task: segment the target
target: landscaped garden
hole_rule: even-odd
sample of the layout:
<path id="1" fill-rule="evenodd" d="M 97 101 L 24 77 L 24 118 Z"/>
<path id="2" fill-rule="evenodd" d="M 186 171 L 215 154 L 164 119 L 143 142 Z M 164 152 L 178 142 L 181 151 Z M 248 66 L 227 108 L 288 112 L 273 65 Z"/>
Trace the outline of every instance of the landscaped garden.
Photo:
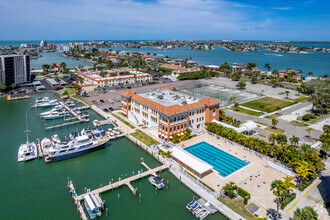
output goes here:
<path id="1" fill-rule="evenodd" d="M 240 107 L 236 107 L 235 109 L 235 107 L 231 107 L 230 109 L 236 112 L 237 112 L 249 115 L 256 116 L 260 116 L 263 115 L 259 112 L 258 112 L 251 110 Z"/>

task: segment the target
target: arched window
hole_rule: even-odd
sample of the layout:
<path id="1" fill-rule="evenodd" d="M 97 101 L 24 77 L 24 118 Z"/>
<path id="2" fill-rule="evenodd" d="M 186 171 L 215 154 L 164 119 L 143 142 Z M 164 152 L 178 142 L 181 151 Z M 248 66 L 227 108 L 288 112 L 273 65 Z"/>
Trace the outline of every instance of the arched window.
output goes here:
<path id="1" fill-rule="evenodd" d="M 216 114 L 216 108 L 213 108 L 213 116 L 217 115 Z"/>

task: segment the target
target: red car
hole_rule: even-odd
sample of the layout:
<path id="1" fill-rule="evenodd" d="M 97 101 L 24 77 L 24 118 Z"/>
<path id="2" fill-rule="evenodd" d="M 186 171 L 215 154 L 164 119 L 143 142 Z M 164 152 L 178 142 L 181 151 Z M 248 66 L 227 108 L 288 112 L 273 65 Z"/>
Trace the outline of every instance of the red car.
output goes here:
<path id="1" fill-rule="evenodd" d="M 117 87 L 115 87 L 115 89 L 120 89 Z"/>

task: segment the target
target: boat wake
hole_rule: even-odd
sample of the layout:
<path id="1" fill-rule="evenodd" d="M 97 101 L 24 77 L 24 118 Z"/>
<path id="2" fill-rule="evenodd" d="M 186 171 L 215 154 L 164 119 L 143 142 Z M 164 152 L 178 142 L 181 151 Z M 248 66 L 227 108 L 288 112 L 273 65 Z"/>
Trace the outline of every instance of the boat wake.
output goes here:
<path id="1" fill-rule="evenodd" d="M 280 54 L 276 54 L 264 53 L 264 55 L 273 56 L 280 56 L 280 57 L 285 55 Z"/>

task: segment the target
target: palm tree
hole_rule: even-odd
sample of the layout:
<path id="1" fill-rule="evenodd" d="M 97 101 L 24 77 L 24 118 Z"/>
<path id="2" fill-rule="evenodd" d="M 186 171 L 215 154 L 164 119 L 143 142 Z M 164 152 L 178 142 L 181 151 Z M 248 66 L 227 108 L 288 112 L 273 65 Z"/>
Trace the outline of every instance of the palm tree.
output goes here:
<path id="1" fill-rule="evenodd" d="M 265 91 L 266 90 L 261 90 L 262 96 L 263 94 Z"/>
<path id="2" fill-rule="evenodd" d="M 267 62 L 264 67 L 269 71 L 270 71 L 271 67 L 269 63 Z"/>
<path id="3" fill-rule="evenodd" d="M 283 148 L 284 144 L 288 143 L 287 142 L 287 139 L 286 135 L 282 134 L 278 134 L 276 138 L 278 144 L 279 143 Z"/>
<path id="4" fill-rule="evenodd" d="M 296 188 L 294 183 L 293 182 L 293 178 L 291 176 L 288 176 L 284 177 L 284 179 L 283 184 L 286 190 L 286 193 L 288 193 L 292 191 L 292 190 Z"/>
<path id="5" fill-rule="evenodd" d="M 290 220 L 307 220 L 305 219 L 312 220 L 317 220 L 318 218 L 318 214 L 312 207 L 308 207 L 308 206 L 302 209 L 298 208 L 297 209 L 294 213 L 294 216 L 291 218 L 290 216 Z"/>
<path id="6" fill-rule="evenodd" d="M 219 120 L 223 120 L 225 116 L 224 109 L 219 109 Z"/>
<path id="7" fill-rule="evenodd" d="M 277 207 L 277 215 L 279 218 L 279 211 L 280 203 L 280 199 L 284 196 L 286 188 L 285 190 L 285 188 L 282 181 L 280 180 L 274 180 L 271 184 L 271 189 L 269 190 L 273 191 L 273 196 L 274 194 L 277 198 L 275 200 Z"/>
<path id="8" fill-rule="evenodd" d="M 67 66 L 65 62 L 61 62 L 61 64 L 60 64 L 63 69 L 63 71 L 66 67 Z"/>
<path id="9" fill-rule="evenodd" d="M 272 120 L 272 125 L 273 129 L 276 129 L 276 126 L 279 122 L 277 118 L 273 117 Z"/>
<path id="10" fill-rule="evenodd" d="M 313 131 L 313 128 L 310 128 L 310 127 L 305 130 L 305 131 L 309 133 L 309 138 L 311 135 L 311 131 Z"/>
<path id="11" fill-rule="evenodd" d="M 297 164 L 299 165 L 295 167 L 295 171 L 297 175 L 298 179 L 299 186 L 300 186 L 303 180 L 307 180 L 310 176 L 314 177 L 315 175 L 315 167 L 310 163 L 306 161 L 302 161 Z"/>
<path id="12" fill-rule="evenodd" d="M 240 104 L 236 103 L 234 105 L 235 110 L 238 111 L 239 105 Z"/>
<path id="13" fill-rule="evenodd" d="M 232 102 L 236 101 L 237 98 L 234 96 L 235 97 L 230 97 L 230 101 Z"/>
<path id="14" fill-rule="evenodd" d="M 313 72 L 309 71 L 307 74 L 307 76 L 313 76 Z"/>
<path id="15" fill-rule="evenodd" d="M 276 69 L 275 68 L 272 72 L 273 77 L 277 78 L 279 74 L 279 71 Z"/>
<path id="16" fill-rule="evenodd" d="M 273 133 L 271 133 L 268 137 L 269 142 L 272 142 L 273 146 L 274 145 L 277 138 L 277 136 Z"/>
<path id="17" fill-rule="evenodd" d="M 290 140 L 291 144 L 291 145 L 296 146 L 298 145 L 299 141 L 299 137 L 297 137 L 293 135 L 289 140 Z"/>
<path id="18" fill-rule="evenodd" d="M 290 94 L 290 91 L 286 90 L 285 92 L 287 96 L 288 99 L 288 95 Z"/>

